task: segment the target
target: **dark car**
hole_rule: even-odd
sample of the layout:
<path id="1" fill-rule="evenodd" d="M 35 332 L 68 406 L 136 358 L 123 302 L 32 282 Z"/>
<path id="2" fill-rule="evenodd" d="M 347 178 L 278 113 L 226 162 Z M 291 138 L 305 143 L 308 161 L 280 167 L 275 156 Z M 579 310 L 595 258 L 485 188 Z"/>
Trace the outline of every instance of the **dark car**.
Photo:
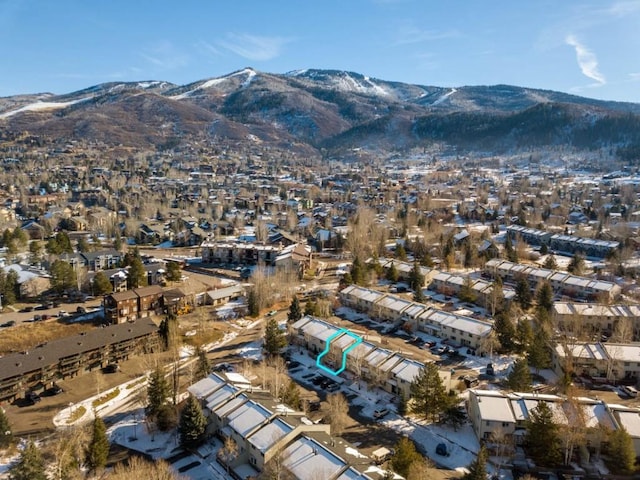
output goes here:
<path id="1" fill-rule="evenodd" d="M 34 405 L 40 401 L 41 399 L 40 394 L 39 396 L 36 392 L 30 391 L 25 394 L 26 405 Z"/>
<path id="2" fill-rule="evenodd" d="M 4 328 L 9 327 L 11 327 L 15 325 L 17 323 L 13 320 L 10 320 L 0 325 L 0 327 Z"/>
<path id="3" fill-rule="evenodd" d="M 114 363 L 106 365 L 103 369 L 104 373 L 115 373 L 119 371 L 119 365 Z"/>
<path id="4" fill-rule="evenodd" d="M 493 363 L 488 363 L 486 369 L 486 374 L 490 376 L 494 376 L 495 374 L 494 368 L 492 364 Z"/>
<path id="5" fill-rule="evenodd" d="M 287 362 L 289 369 L 294 369 L 302 365 L 301 364 L 301 363 L 297 361 L 289 361 L 291 362 Z"/>
<path id="6" fill-rule="evenodd" d="M 319 401 L 312 401 L 308 403 L 308 410 L 311 412 L 320 410 L 321 406 L 321 402 Z"/>
<path id="7" fill-rule="evenodd" d="M 435 449 L 436 454 L 443 456 L 449 456 L 449 451 L 448 453 L 447 445 L 444 443 L 439 443 L 436 447 L 436 451 Z"/>
<path id="8" fill-rule="evenodd" d="M 320 376 L 315 376 L 311 381 L 314 385 L 318 386 L 320 385 L 327 380 L 326 377 Z"/>
<path id="9" fill-rule="evenodd" d="M 77 313 L 80 314 L 86 314 L 87 312 L 86 308 L 82 306 L 78 306 L 76 310 Z"/>
<path id="10" fill-rule="evenodd" d="M 58 395 L 64 392 L 63 388 L 58 385 L 54 383 L 50 388 L 45 391 L 46 395 L 53 396 Z"/>

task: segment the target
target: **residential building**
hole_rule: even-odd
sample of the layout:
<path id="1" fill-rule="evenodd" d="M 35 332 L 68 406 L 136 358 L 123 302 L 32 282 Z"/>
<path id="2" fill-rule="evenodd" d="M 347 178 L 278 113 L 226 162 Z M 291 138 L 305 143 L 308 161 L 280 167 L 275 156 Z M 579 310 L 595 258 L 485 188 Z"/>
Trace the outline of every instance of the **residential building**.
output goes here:
<path id="1" fill-rule="evenodd" d="M 633 336 L 628 340 L 640 341 L 640 305 L 626 305 L 622 304 L 614 305 L 583 303 L 555 302 L 552 311 L 552 318 L 559 328 L 586 333 L 604 333 L 611 335 L 619 321 L 629 322 Z"/>
<path id="2" fill-rule="evenodd" d="M 163 291 L 160 286 L 154 285 L 120 292 L 116 292 L 105 296 L 104 301 L 105 319 L 110 323 L 117 324 L 155 315 L 161 313 L 163 308 Z"/>

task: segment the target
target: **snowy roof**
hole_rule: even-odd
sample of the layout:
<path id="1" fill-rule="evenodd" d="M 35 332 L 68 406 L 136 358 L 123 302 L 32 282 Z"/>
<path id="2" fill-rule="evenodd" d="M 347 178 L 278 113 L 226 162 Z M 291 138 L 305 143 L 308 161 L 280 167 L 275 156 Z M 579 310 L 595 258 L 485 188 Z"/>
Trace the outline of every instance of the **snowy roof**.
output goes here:
<path id="1" fill-rule="evenodd" d="M 486 394 L 486 392 L 476 392 L 477 402 L 477 407 L 483 421 L 491 421 L 515 423 L 516 419 L 510 405 L 510 402 L 508 398 L 502 395 Z"/>
<path id="2" fill-rule="evenodd" d="M 570 349 L 571 356 L 574 358 L 590 359 L 597 360 L 605 360 L 607 357 L 607 352 L 601 343 L 592 343 L 594 344 L 585 343 L 583 344 L 570 344 L 566 345 L 566 348 Z M 566 353 L 563 345 L 557 344 L 555 348 L 556 354 L 561 358 L 565 358 Z"/>
<path id="3" fill-rule="evenodd" d="M 232 428 L 239 434 L 244 437 L 252 430 L 272 416 L 272 412 L 271 412 L 259 404 L 252 401 L 248 401 L 232 412 L 228 416 L 228 425 Z"/>
<path id="4" fill-rule="evenodd" d="M 605 350 L 611 359 L 616 361 L 631 362 L 640 362 L 640 344 L 623 344 L 605 343 L 601 345 Z"/>
<path id="5" fill-rule="evenodd" d="M 398 297 L 389 295 L 382 298 L 378 303 L 378 305 L 383 306 L 388 309 L 400 313 L 414 302 Z"/>
<path id="6" fill-rule="evenodd" d="M 382 362 L 378 365 L 378 369 L 382 371 L 386 371 L 390 370 L 403 360 L 403 357 L 397 354 L 393 354 L 392 356 L 388 358 L 383 362 Z"/>
<path id="7" fill-rule="evenodd" d="M 440 321 L 441 325 L 467 333 L 476 336 L 485 336 L 489 334 L 492 328 L 490 323 L 463 316 L 451 314 L 447 318 Z"/>
<path id="8" fill-rule="evenodd" d="M 421 363 L 406 359 L 396 365 L 395 365 L 391 372 L 398 378 L 406 382 L 411 383 L 418 376 L 420 372 L 425 366 Z"/>
<path id="9" fill-rule="evenodd" d="M 356 340 L 353 336 L 345 334 L 341 334 L 338 338 L 333 340 L 331 345 L 342 351 L 354 343 Z"/>
<path id="10" fill-rule="evenodd" d="M 631 437 L 636 438 L 640 438 L 640 412 L 636 410 L 635 411 L 621 410 L 614 410 L 615 414 L 618 418 L 620 425 L 628 432 Z"/>
<path id="11" fill-rule="evenodd" d="M 283 464 L 292 474 L 298 478 L 309 478 L 310 471 L 319 478 L 331 478 L 335 476 L 346 466 L 345 462 L 318 443 L 307 437 L 301 437 L 287 447 L 283 453 Z"/>
<path id="12" fill-rule="evenodd" d="M 313 319 L 313 320 L 305 324 L 302 328 L 303 332 L 308 335 L 315 338 L 326 341 L 330 336 L 337 332 L 338 329 L 334 326 L 322 321 Z"/>
<path id="13" fill-rule="evenodd" d="M 240 386 L 250 386 L 251 384 L 250 380 L 249 380 L 241 374 L 233 372 L 225 372 L 224 375 L 229 383 Z"/>
<path id="14" fill-rule="evenodd" d="M 199 399 L 204 398 L 208 396 L 223 385 L 226 383 L 222 378 L 214 374 L 212 374 L 207 377 L 188 387 L 188 392 L 196 398 Z"/>
<path id="15" fill-rule="evenodd" d="M 223 404 L 213 411 L 218 417 L 222 418 L 226 416 L 248 400 L 247 396 L 243 394 Z"/>
<path id="16" fill-rule="evenodd" d="M 357 358 L 363 359 L 374 349 L 377 347 L 367 342 L 363 342 L 347 353 L 347 358 L 359 359 Z"/>
<path id="17" fill-rule="evenodd" d="M 274 444 L 291 431 L 293 430 L 293 427 L 289 425 L 280 418 L 276 418 L 272 422 L 261 428 L 255 433 L 248 438 L 248 440 L 255 448 L 264 453 Z"/>
<path id="18" fill-rule="evenodd" d="M 229 385 L 225 385 L 225 386 L 218 390 L 214 393 L 206 398 L 207 406 L 208 410 L 212 410 L 232 396 L 237 392 L 237 389 Z"/>
<path id="19" fill-rule="evenodd" d="M 350 467 L 350 468 L 341 474 L 336 480 L 356 480 L 371 479 L 371 477 L 363 473 L 361 473 L 356 470 L 352 467 Z"/>
<path id="20" fill-rule="evenodd" d="M 377 348 L 366 356 L 365 360 L 367 364 L 374 367 L 379 364 L 383 362 L 392 355 L 392 352 L 381 348 Z"/>

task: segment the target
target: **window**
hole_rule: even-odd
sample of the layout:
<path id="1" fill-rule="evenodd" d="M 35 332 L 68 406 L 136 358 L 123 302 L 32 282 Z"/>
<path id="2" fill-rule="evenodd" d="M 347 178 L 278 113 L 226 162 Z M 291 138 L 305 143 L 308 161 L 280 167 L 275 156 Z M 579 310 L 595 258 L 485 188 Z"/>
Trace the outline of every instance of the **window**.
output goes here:
<path id="1" fill-rule="evenodd" d="M 256 459 L 252 456 L 251 455 L 249 460 L 252 465 L 256 465 L 257 463 Z"/>
<path id="2" fill-rule="evenodd" d="M 506 428 L 509 427 L 509 423 L 507 422 L 502 422 L 502 427 Z"/>
<path id="3" fill-rule="evenodd" d="M 490 421 L 486 421 L 486 426 L 490 426 L 491 424 L 491 422 Z"/>

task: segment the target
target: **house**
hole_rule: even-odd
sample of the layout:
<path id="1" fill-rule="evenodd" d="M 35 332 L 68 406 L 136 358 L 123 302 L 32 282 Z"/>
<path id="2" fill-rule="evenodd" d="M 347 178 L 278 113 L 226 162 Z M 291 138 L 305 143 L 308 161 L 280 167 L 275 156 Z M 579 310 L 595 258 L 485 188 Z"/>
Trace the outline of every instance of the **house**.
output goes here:
<path id="1" fill-rule="evenodd" d="M 622 304 L 612 305 L 585 303 L 555 302 L 551 314 L 553 320 L 560 328 L 575 331 L 611 334 L 619 322 L 629 322 L 631 327 L 634 341 L 640 340 L 640 305 L 626 305 Z"/>
<path id="2" fill-rule="evenodd" d="M 155 285 L 136 289 L 112 293 L 104 297 L 104 301 L 105 319 L 110 323 L 118 324 L 159 314 L 163 311 L 163 289 L 159 286 Z"/>
<path id="3" fill-rule="evenodd" d="M 108 250 L 104 250 L 89 252 L 84 252 L 80 254 L 84 261 L 85 266 L 92 271 L 107 270 L 117 268 L 122 260 L 122 254 L 114 249 L 110 249 Z"/>
<path id="4" fill-rule="evenodd" d="M 586 375 L 597 378 L 602 378 L 608 381 L 618 381 L 633 382 L 637 386 L 640 379 L 640 343 L 625 344 L 609 342 L 605 343 L 595 342 L 597 343 L 573 342 L 567 345 L 558 344 L 552 351 L 552 368 L 561 375 L 567 370 L 578 375 Z"/>
<path id="5" fill-rule="evenodd" d="M 235 284 L 230 286 L 207 291 L 205 303 L 208 305 L 223 305 L 231 301 L 236 300 L 244 295 L 244 290 L 243 286 L 239 284 Z"/>

